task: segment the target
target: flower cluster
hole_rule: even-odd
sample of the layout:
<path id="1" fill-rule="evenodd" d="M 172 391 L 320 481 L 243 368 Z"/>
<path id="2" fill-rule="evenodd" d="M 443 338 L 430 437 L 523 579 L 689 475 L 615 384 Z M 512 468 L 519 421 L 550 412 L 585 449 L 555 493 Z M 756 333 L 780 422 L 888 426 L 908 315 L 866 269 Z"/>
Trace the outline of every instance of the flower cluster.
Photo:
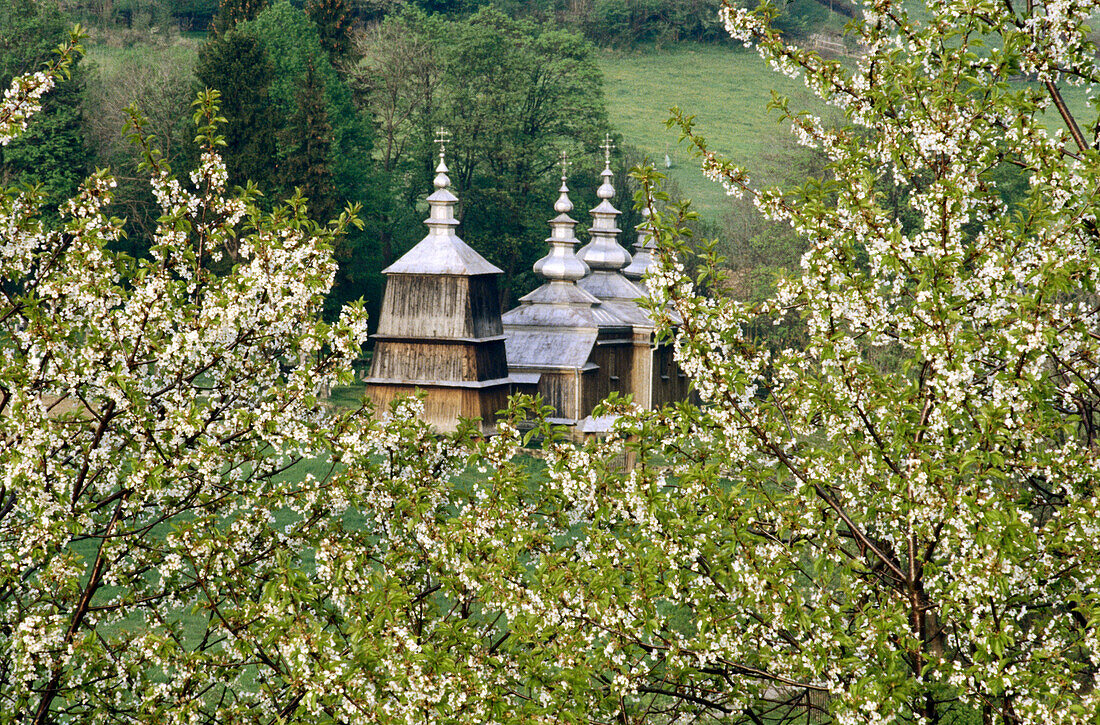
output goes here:
<path id="1" fill-rule="evenodd" d="M 54 87 L 54 75 L 44 72 L 38 72 L 33 74 L 14 78 L 10 86 L 4 93 L 3 101 L 0 105 L 0 146 L 5 146 L 25 131 L 30 119 L 41 109 L 41 98 Z"/>

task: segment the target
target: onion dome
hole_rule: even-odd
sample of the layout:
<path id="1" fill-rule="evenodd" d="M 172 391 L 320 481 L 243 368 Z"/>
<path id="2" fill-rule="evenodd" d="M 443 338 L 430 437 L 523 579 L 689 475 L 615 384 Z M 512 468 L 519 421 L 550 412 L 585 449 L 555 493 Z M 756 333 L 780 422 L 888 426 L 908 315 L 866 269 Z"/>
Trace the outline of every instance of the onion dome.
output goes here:
<path id="1" fill-rule="evenodd" d="M 653 230 L 649 223 L 650 211 L 648 207 L 642 207 L 643 222 L 636 227 L 637 237 L 634 247 L 635 251 L 631 263 L 621 271 L 623 275 L 633 280 L 640 280 L 655 264 L 652 253 L 656 246 Z"/>
<path id="2" fill-rule="evenodd" d="M 433 185 L 435 189 L 427 198 L 429 206 L 429 218 L 424 221 L 429 231 L 425 238 L 393 264 L 383 270 L 383 274 L 453 274 L 462 275 L 501 274 L 501 270 L 484 259 L 481 255 L 459 238 L 455 230 L 460 225 L 453 212 L 459 199 L 450 191 L 450 184 L 443 146 L 442 141 Z"/>
<path id="3" fill-rule="evenodd" d="M 615 196 L 615 189 L 612 183 L 613 173 L 610 169 L 610 154 L 613 147 L 608 134 L 602 147 L 605 152 L 605 168 L 601 174 L 603 180 L 596 193 L 600 200 L 599 204 L 590 211 L 593 221 L 589 230 L 591 241 L 579 251 L 577 256 L 594 271 L 617 271 L 630 264 L 631 256 L 618 242 L 618 235 L 621 231 L 616 225 L 621 212 L 612 205 L 610 200 Z"/>
<path id="4" fill-rule="evenodd" d="M 546 240 L 550 245 L 549 253 L 534 264 L 534 271 L 546 280 L 572 283 L 582 278 L 589 273 L 589 267 L 574 254 L 574 245 L 578 243 L 574 231 L 576 223 L 568 214 L 574 207 L 568 196 L 569 189 L 566 184 L 565 161 L 563 152 L 563 167 L 562 182 L 559 192 L 559 197 L 554 206 L 557 216 L 549 222 L 551 227 L 551 236 Z"/>

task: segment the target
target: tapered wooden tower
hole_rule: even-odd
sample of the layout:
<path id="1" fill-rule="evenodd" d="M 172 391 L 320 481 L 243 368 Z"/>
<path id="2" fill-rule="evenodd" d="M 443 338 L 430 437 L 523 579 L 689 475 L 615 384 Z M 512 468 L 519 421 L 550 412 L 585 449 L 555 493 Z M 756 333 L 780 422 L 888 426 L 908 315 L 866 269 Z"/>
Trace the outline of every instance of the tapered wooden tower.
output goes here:
<path id="1" fill-rule="evenodd" d="M 639 299 L 647 296 L 647 291 L 639 283 L 652 261 L 651 252 L 652 244 L 648 226 L 639 230 L 639 259 L 636 264 L 629 253 L 619 244 L 617 218 L 622 213 L 611 204 L 615 194 L 610 166 L 610 155 L 613 148 L 609 137 L 604 138 L 605 168 L 601 174 L 602 182 L 597 191 L 600 203 L 591 210 L 590 242 L 578 252 L 578 256 L 591 268 L 591 274 L 578 281 L 577 286 L 599 299 L 603 307 L 632 328 L 633 356 L 629 381 L 622 384 L 623 391 L 633 394 L 635 403 L 648 409 L 670 402 L 685 399 L 688 395 L 688 380 L 674 360 L 672 347 L 668 344 L 655 345 L 656 324 L 650 314 L 639 305 Z"/>
<path id="2" fill-rule="evenodd" d="M 387 281 L 367 386 L 368 395 L 380 409 L 397 397 L 419 390 L 425 393 L 425 419 L 442 431 L 454 430 L 459 417 L 481 419 L 483 432 L 493 431 L 495 414 L 506 406 L 512 383 L 509 375 L 499 305 L 498 278 L 502 272 L 457 237 L 454 207 L 458 199 L 449 190 L 449 180 L 442 147 L 433 192 L 428 198 L 430 216 L 425 222 L 430 231 L 421 242 L 384 271 Z"/>
<path id="3" fill-rule="evenodd" d="M 524 390 L 539 394 L 554 410 L 553 421 L 574 427 L 576 433 L 597 404 L 611 392 L 625 392 L 630 379 L 633 348 L 633 328 L 604 307 L 598 298 L 578 288 L 577 281 L 589 274 L 589 267 L 574 254 L 576 222 L 568 214 L 574 207 L 569 199 L 563 158 L 563 172 L 559 198 L 554 207 L 558 214 L 551 222 L 550 252 L 535 264 L 534 271 L 546 280 L 544 284 L 521 299 L 519 306 L 503 315 L 510 372 Z"/>

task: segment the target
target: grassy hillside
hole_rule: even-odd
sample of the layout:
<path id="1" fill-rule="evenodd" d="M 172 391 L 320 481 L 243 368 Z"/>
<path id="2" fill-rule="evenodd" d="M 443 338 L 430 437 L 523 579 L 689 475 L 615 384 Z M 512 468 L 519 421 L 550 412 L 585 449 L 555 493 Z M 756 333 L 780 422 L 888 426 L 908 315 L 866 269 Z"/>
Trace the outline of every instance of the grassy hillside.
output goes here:
<path id="1" fill-rule="evenodd" d="M 624 141 L 641 149 L 663 170 L 666 151 L 674 164 L 668 174 L 702 214 L 716 219 L 728 206 L 723 188 L 703 178 L 687 144 L 677 144 L 678 130 L 664 127 L 672 105 L 697 116 L 697 131 L 708 140 L 711 149 L 744 165 L 754 176 L 773 177 L 791 165 L 791 154 L 800 154 L 786 123 L 780 123 L 779 112 L 767 110 L 773 90 L 792 99 L 792 107 L 822 113 L 825 107 L 800 83 L 772 71 L 756 53 L 722 46 L 681 45 L 650 52 L 601 53 L 599 62 L 605 76 L 607 102 L 612 125 L 625 136 Z"/>
<path id="2" fill-rule="evenodd" d="M 803 84 L 772 71 L 756 53 L 741 49 L 685 44 L 656 51 L 604 52 L 599 57 L 605 80 L 609 115 L 613 126 L 624 135 L 625 141 L 647 153 L 663 172 L 666 151 L 674 164 L 667 173 L 702 216 L 717 222 L 730 205 L 722 188 L 702 176 L 687 144 L 677 144 L 678 130 L 664 128 L 670 106 L 678 106 L 685 112 L 697 116 L 697 131 L 708 140 L 710 148 L 744 166 L 755 179 L 766 182 L 785 177 L 798 167 L 798 158 L 806 152 L 795 145 L 787 123 L 779 123 L 779 112 L 766 110 L 773 91 L 791 97 L 791 110 L 807 110 L 826 117 L 839 112 L 825 107 Z M 1070 87 L 1063 89 L 1067 102 L 1081 120 L 1095 118 L 1095 112 L 1088 112 L 1084 90 Z M 1047 126 L 1052 129 L 1065 128 L 1055 109 L 1047 110 Z"/>

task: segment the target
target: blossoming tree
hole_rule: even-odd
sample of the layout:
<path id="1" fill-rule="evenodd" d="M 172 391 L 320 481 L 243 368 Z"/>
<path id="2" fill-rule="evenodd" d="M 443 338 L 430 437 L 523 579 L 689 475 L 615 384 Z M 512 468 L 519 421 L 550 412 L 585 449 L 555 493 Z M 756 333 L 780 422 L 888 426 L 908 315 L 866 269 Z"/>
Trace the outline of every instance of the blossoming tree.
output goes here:
<path id="1" fill-rule="evenodd" d="M 493 625 L 448 608 L 459 598 L 431 599 L 438 587 L 415 538 L 449 501 L 443 481 L 465 466 L 461 448 L 416 422 L 415 402 L 376 419 L 365 409 L 337 413 L 319 403 L 318 390 L 347 377 L 366 333 L 362 311 L 350 306 L 333 327 L 318 316 L 334 273 L 331 243 L 355 217 L 347 213 L 325 227 L 306 219 L 304 198 L 294 198 L 268 214 L 258 210 L 255 188 L 229 190 L 218 149 L 216 92 L 206 92 L 195 104 L 202 165 L 183 180 L 175 177 L 134 114 L 134 140 L 145 148 L 149 179 L 162 213 L 150 259 L 136 261 L 111 250 L 122 223 L 106 214 L 115 182 L 105 172 L 94 175 L 62 210 L 60 228 L 48 228 L 40 218 L 38 189 L 0 190 L 0 646 L 0 722 L 251 722 L 397 720 L 431 706 L 468 715 L 493 704 L 493 668 L 479 665 L 477 643 L 499 639 Z M 16 137 L 78 48 L 74 41 L 48 70 L 15 80 L 0 109 L 0 144 Z M 462 688 L 432 675 L 466 638 L 464 665 L 443 667 Z M 431 634 L 448 617 L 469 623 Z"/>
<path id="2" fill-rule="evenodd" d="M 591 695 L 607 722 L 663 721 L 901 723 L 1089 723 L 1100 717 L 1097 403 L 1100 348 L 1097 211 L 1100 165 L 1095 117 L 1078 124 L 1062 94 L 1067 85 L 1100 89 L 1100 73 L 1086 23 L 1096 3 L 939 0 L 924 5 L 872 0 L 850 30 L 862 50 L 853 62 L 830 61 L 790 43 L 770 28 L 775 7 L 722 9 L 728 31 L 844 113 L 836 128 L 779 101 L 803 144 L 822 149 L 830 158 L 829 177 L 790 191 L 754 188 L 746 171 L 710 152 L 687 115 L 677 120 L 702 157 L 704 171 L 736 194 L 749 194 L 766 217 L 790 223 L 808 245 L 800 274 L 782 283 L 773 299 L 755 308 L 727 298 L 717 269 L 688 279 L 673 252 L 685 251 L 672 215 L 656 212 L 662 268 L 648 280 L 656 314 L 679 313 L 676 353 L 700 397 L 700 405 L 622 416 L 618 434 L 598 447 L 552 460 L 550 485 L 575 522 L 525 578 L 501 573 L 493 591 L 556 650 L 565 682 Z M 807 345 L 799 350 L 771 350 L 748 332 L 764 324 L 804 324 Z M 603 462 L 626 445 L 639 462 L 627 472 Z"/>

